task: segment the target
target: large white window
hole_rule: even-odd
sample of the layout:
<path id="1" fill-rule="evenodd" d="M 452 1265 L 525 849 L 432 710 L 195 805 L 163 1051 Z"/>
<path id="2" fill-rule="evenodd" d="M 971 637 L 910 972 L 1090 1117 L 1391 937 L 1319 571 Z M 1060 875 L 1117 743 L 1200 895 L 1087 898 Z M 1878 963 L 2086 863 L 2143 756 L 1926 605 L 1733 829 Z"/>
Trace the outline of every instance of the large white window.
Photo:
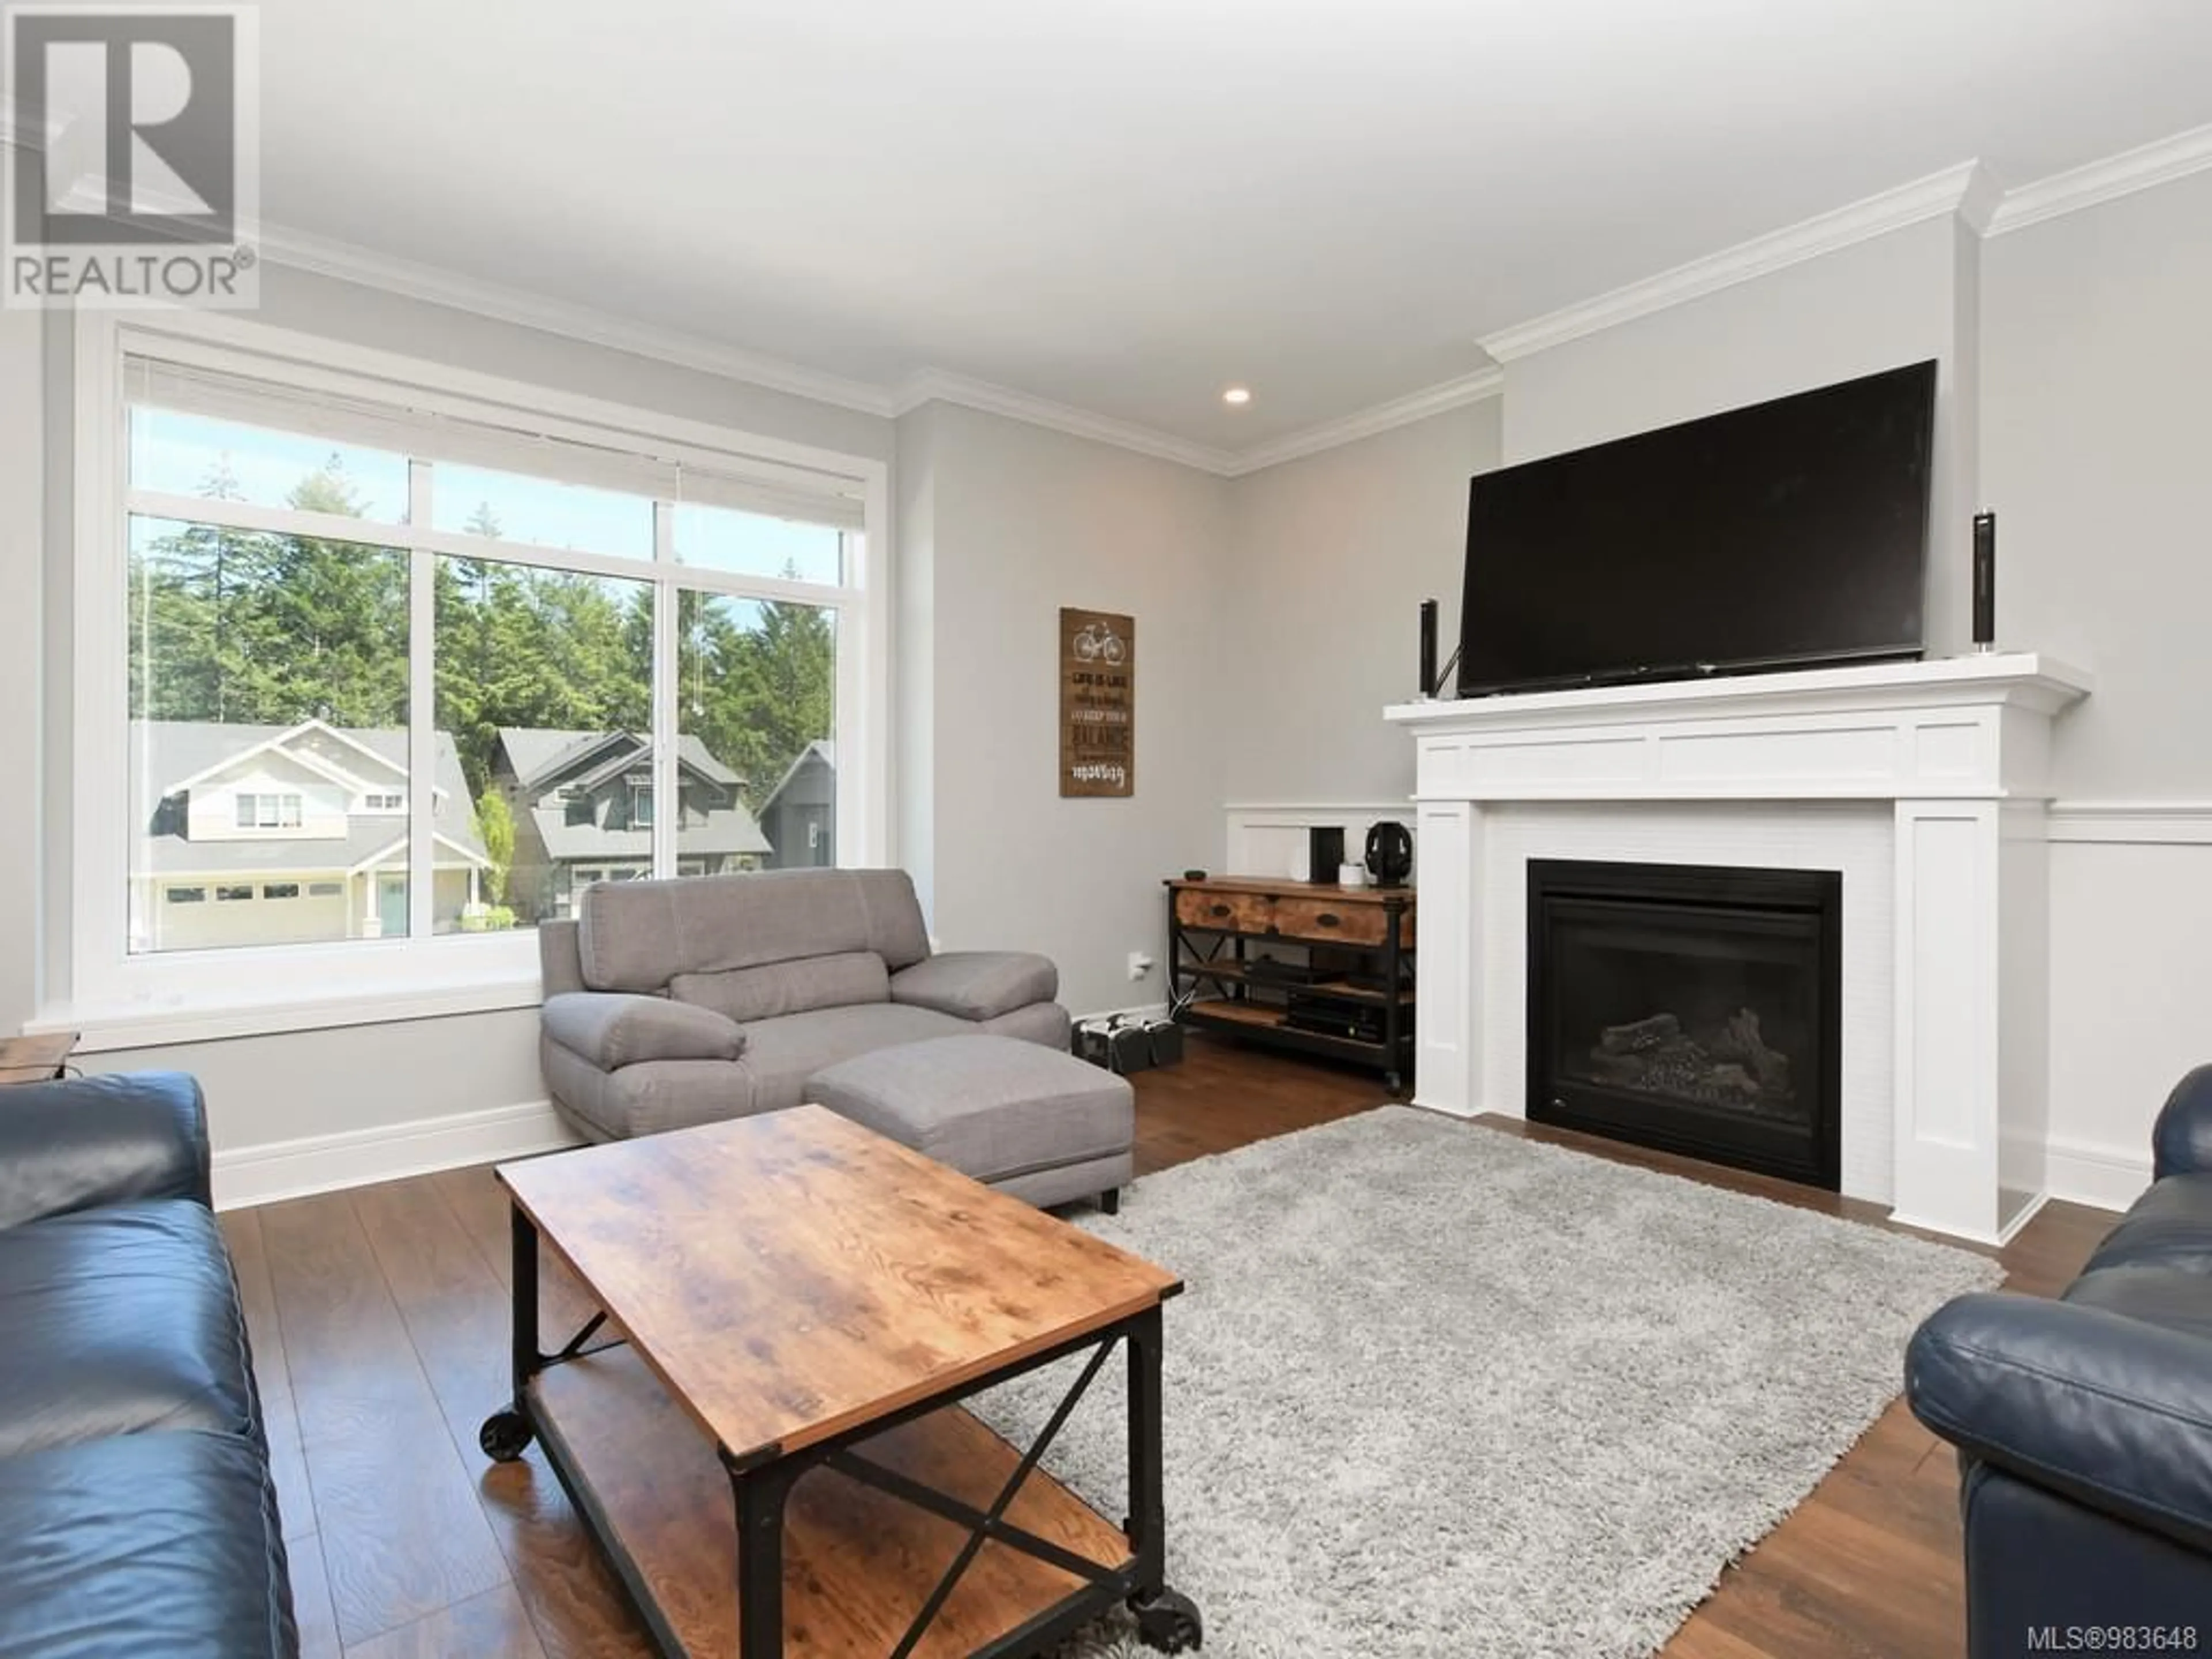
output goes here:
<path id="1" fill-rule="evenodd" d="M 79 693 L 79 810 L 75 1012 L 89 1015 L 226 988 L 232 1002 L 299 996 L 307 963 L 344 989 L 526 978 L 534 925 L 569 915 L 589 882 L 821 863 L 828 821 L 848 863 L 884 855 L 883 648 L 867 550 L 882 534 L 883 469 L 362 352 L 338 352 L 228 319 L 145 326 L 88 320 L 80 336 L 80 681 L 124 687 L 123 697 Z M 259 892 L 283 903 L 209 903 Z"/>

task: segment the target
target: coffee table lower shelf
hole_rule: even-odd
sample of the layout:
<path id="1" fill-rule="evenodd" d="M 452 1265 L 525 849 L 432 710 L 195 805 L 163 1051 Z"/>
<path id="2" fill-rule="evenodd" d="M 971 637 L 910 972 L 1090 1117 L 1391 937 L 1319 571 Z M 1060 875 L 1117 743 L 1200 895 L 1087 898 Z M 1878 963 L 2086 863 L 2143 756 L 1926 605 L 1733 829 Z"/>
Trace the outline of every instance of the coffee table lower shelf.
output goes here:
<path id="1" fill-rule="evenodd" d="M 528 1382 L 528 1413 L 557 1474 L 599 1537 L 664 1652 L 698 1659 L 739 1651 L 736 1522 L 730 1474 L 708 1443 L 632 1350 L 619 1346 L 541 1370 Z M 894 1653 L 970 1529 L 825 1466 L 800 1475 L 784 1502 L 782 1654 L 839 1659 Z M 1120 1587 L 1094 1583 L 994 1539 L 987 1541 L 910 1652 L 920 1659 L 1038 1651 L 1121 1600 Z M 1021 1453 L 963 1409 L 950 1405 L 864 1441 L 854 1449 L 872 1462 L 978 1510 L 988 1508 L 1021 1461 Z M 1006 1521 L 1102 1567 L 1133 1577 L 1138 1564 L 1122 1532 L 1042 1470 L 1033 1470 L 1006 1512 Z"/>

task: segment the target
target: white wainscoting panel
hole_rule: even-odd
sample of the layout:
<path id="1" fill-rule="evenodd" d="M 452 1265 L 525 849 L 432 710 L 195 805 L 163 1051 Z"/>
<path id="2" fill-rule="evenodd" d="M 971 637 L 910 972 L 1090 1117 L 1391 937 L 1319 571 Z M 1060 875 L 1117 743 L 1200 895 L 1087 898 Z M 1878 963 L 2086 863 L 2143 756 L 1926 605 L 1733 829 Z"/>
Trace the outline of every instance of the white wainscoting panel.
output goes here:
<path id="1" fill-rule="evenodd" d="M 1310 828 L 1335 826 L 1345 830 L 1346 859 L 1355 863 L 1362 861 L 1368 829 L 1379 821 L 1394 821 L 1413 827 L 1415 815 L 1412 801 L 1401 799 L 1395 802 L 1368 803 L 1267 804 L 1232 803 L 1225 807 L 1224 859 L 1216 874 L 1306 880 L 1313 878 L 1308 868 Z M 1419 838 L 1415 838 L 1418 876 Z"/>
<path id="2" fill-rule="evenodd" d="M 1485 1003 L 1475 994 L 1481 966 L 1479 929 L 1448 928 L 1419 936 L 1415 1009 L 1415 1103 L 1463 1116 L 1485 1109 L 1481 1089 Z M 1416 839 L 1422 850 L 1420 902 L 1449 913 L 1474 911 L 1484 904 L 1485 813 L 1469 802 L 1422 802 L 1416 820 Z"/>
<path id="3" fill-rule="evenodd" d="M 1894 1203 L 1897 1219 L 1988 1243 L 1995 1242 L 2000 1228 L 1998 1064 L 2000 914 L 1999 808 L 1995 801 L 1916 802 L 1897 803 L 1895 887 L 1897 940 L 1894 1121 L 1899 1152 Z"/>
<path id="4" fill-rule="evenodd" d="M 2112 1208 L 2124 1207 L 2150 1183 L 2150 1127 L 2167 1093 L 2185 1071 L 2212 1060 L 2212 802 L 2061 802 L 2051 811 L 2051 1021 L 2050 1187 L 2054 1197 Z"/>
<path id="5" fill-rule="evenodd" d="M 2050 1197 L 2117 1212 L 2129 1208 L 2151 1184 L 2152 1163 L 2147 1139 L 2141 1149 L 2092 1143 L 2053 1135 L 2048 1145 L 2048 1177 Z"/>

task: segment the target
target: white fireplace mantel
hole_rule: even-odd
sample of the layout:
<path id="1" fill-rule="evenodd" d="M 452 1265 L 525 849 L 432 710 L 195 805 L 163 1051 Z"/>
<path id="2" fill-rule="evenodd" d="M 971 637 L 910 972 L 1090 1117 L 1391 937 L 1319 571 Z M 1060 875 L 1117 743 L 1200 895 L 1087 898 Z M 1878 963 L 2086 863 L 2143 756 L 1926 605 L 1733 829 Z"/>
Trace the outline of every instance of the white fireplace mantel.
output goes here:
<path id="1" fill-rule="evenodd" d="M 1523 1114 L 1526 1088 L 1510 1073 L 1525 1023 L 1524 939 L 1492 921 L 1518 906 L 1528 860 L 1556 841 L 1565 855 L 1644 860 L 1677 846 L 1680 860 L 1844 869 L 1848 957 L 1852 913 L 1889 945 L 1850 991 L 1863 1016 L 1845 1028 L 1845 1194 L 1892 1203 L 1896 1219 L 1989 1243 L 2016 1231 L 2043 1194 L 2047 1089 L 2048 878 L 2045 830 L 2051 721 L 2091 689 L 2086 673 L 2035 653 L 2007 654 L 1419 703 L 1385 711 L 1415 738 L 1422 935 L 1416 1028 L 1416 1099 L 1444 1110 Z"/>

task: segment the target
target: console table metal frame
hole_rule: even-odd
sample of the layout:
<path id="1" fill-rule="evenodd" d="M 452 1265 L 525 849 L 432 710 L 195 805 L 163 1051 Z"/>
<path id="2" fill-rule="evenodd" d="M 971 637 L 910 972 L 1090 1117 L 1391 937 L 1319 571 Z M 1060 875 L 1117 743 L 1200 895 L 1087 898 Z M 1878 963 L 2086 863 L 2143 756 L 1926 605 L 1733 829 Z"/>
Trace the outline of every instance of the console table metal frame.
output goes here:
<path id="1" fill-rule="evenodd" d="M 1182 1288 L 1179 1284 L 1137 1313 L 788 1453 L 775 1446 L 742 1459 L 718 1443 L 714 1449 L 729 1476 L 737 1523 L 738 1659 L 777 1659 L 784 1651 L 782 1523 L 785 1500 L 799 1478 L 823 1466 L 966 1528 L 968 1537 L 890 1656 L 908 1659 L 987 1540 L 998 1542 L 1076 1576 L 1082 1585 L 973 1653 L 970 1659 L 1034 1659 L 1118 1604 L 1130 1607 L 1146 1643 L 1170 1653 L 1200 1645 L 1203 1631 L 1195 1605 L 1165 1584 L 1161 1304 Z M 484 1422 L 479 1438 L 488 1455 L 510 1462 L 534 1439 L 606 1557 L 662 1655 L 680 1659 L 690 1653 L 671 1626 L 592 1487 L 554 1413 L 538 1409 L 532 1384 L 546 1370 L 624 1345 L 620 1339 L 589 1346 L 608 1316 L 599 1311 L 555 1353 L 540 1350 L 538 1229 L 519 1203 L 511 1204 L 512 1405 Z M 1006 1510 L 1117 1346 L 1127 1346 L 1129 1515 L 1121 1524 L 1131 1554 L 1110 1567 L 1062 1547 L 1006 1520 Z M 884 1432 L 1042 1367 L 1089 1350 L 1091 1358 L 987 1510 L 876 1462 L 857 1449 Z"/>
<path id="2" fill-rule="evenodd" d="M 1175 899 L 1182 891 L 1206 892 L 1216 884 L 1195 880 L 1169 881 L 1168 988 L 1173 1015 L 1181 1022 L 1262 1044 L 1376 1066 L 1383 1072 L 1386 1089 L 1398 1093 L 1412 1070 L 1415 947 L 1404 944 L 1405 921 L 1414 912 L 1414 890 L 1409 887 L 1360 890 L 1291 882 L 1276 885 L 1232 878 L 1240 891 L 1301 900 L 1331 900 L 1382 909 L 1387 921 L 1381 943 L 1237 927 L 1232 905 L 1216 905 L 1223 927 L 1184 921 Z M 1380 961 L 1386 992 L 1300 984 L 1255 977 L 1249 971 L 1249 947 L 1254 941 L 1363 954 Z M 1384 1030 L 1381 1042 L 1297 1028 L 1283 1021 L 1262 1021 L 1229 1009 L 1249 1010 L 1261 1006 L 1249 994 L 1254 988 L 1285 992 L 1303 988 L 1381 1006 Z M 1218 1005 L 1199 997 L 1199 989 L 1210 983 L 1221 992 Z"/>

